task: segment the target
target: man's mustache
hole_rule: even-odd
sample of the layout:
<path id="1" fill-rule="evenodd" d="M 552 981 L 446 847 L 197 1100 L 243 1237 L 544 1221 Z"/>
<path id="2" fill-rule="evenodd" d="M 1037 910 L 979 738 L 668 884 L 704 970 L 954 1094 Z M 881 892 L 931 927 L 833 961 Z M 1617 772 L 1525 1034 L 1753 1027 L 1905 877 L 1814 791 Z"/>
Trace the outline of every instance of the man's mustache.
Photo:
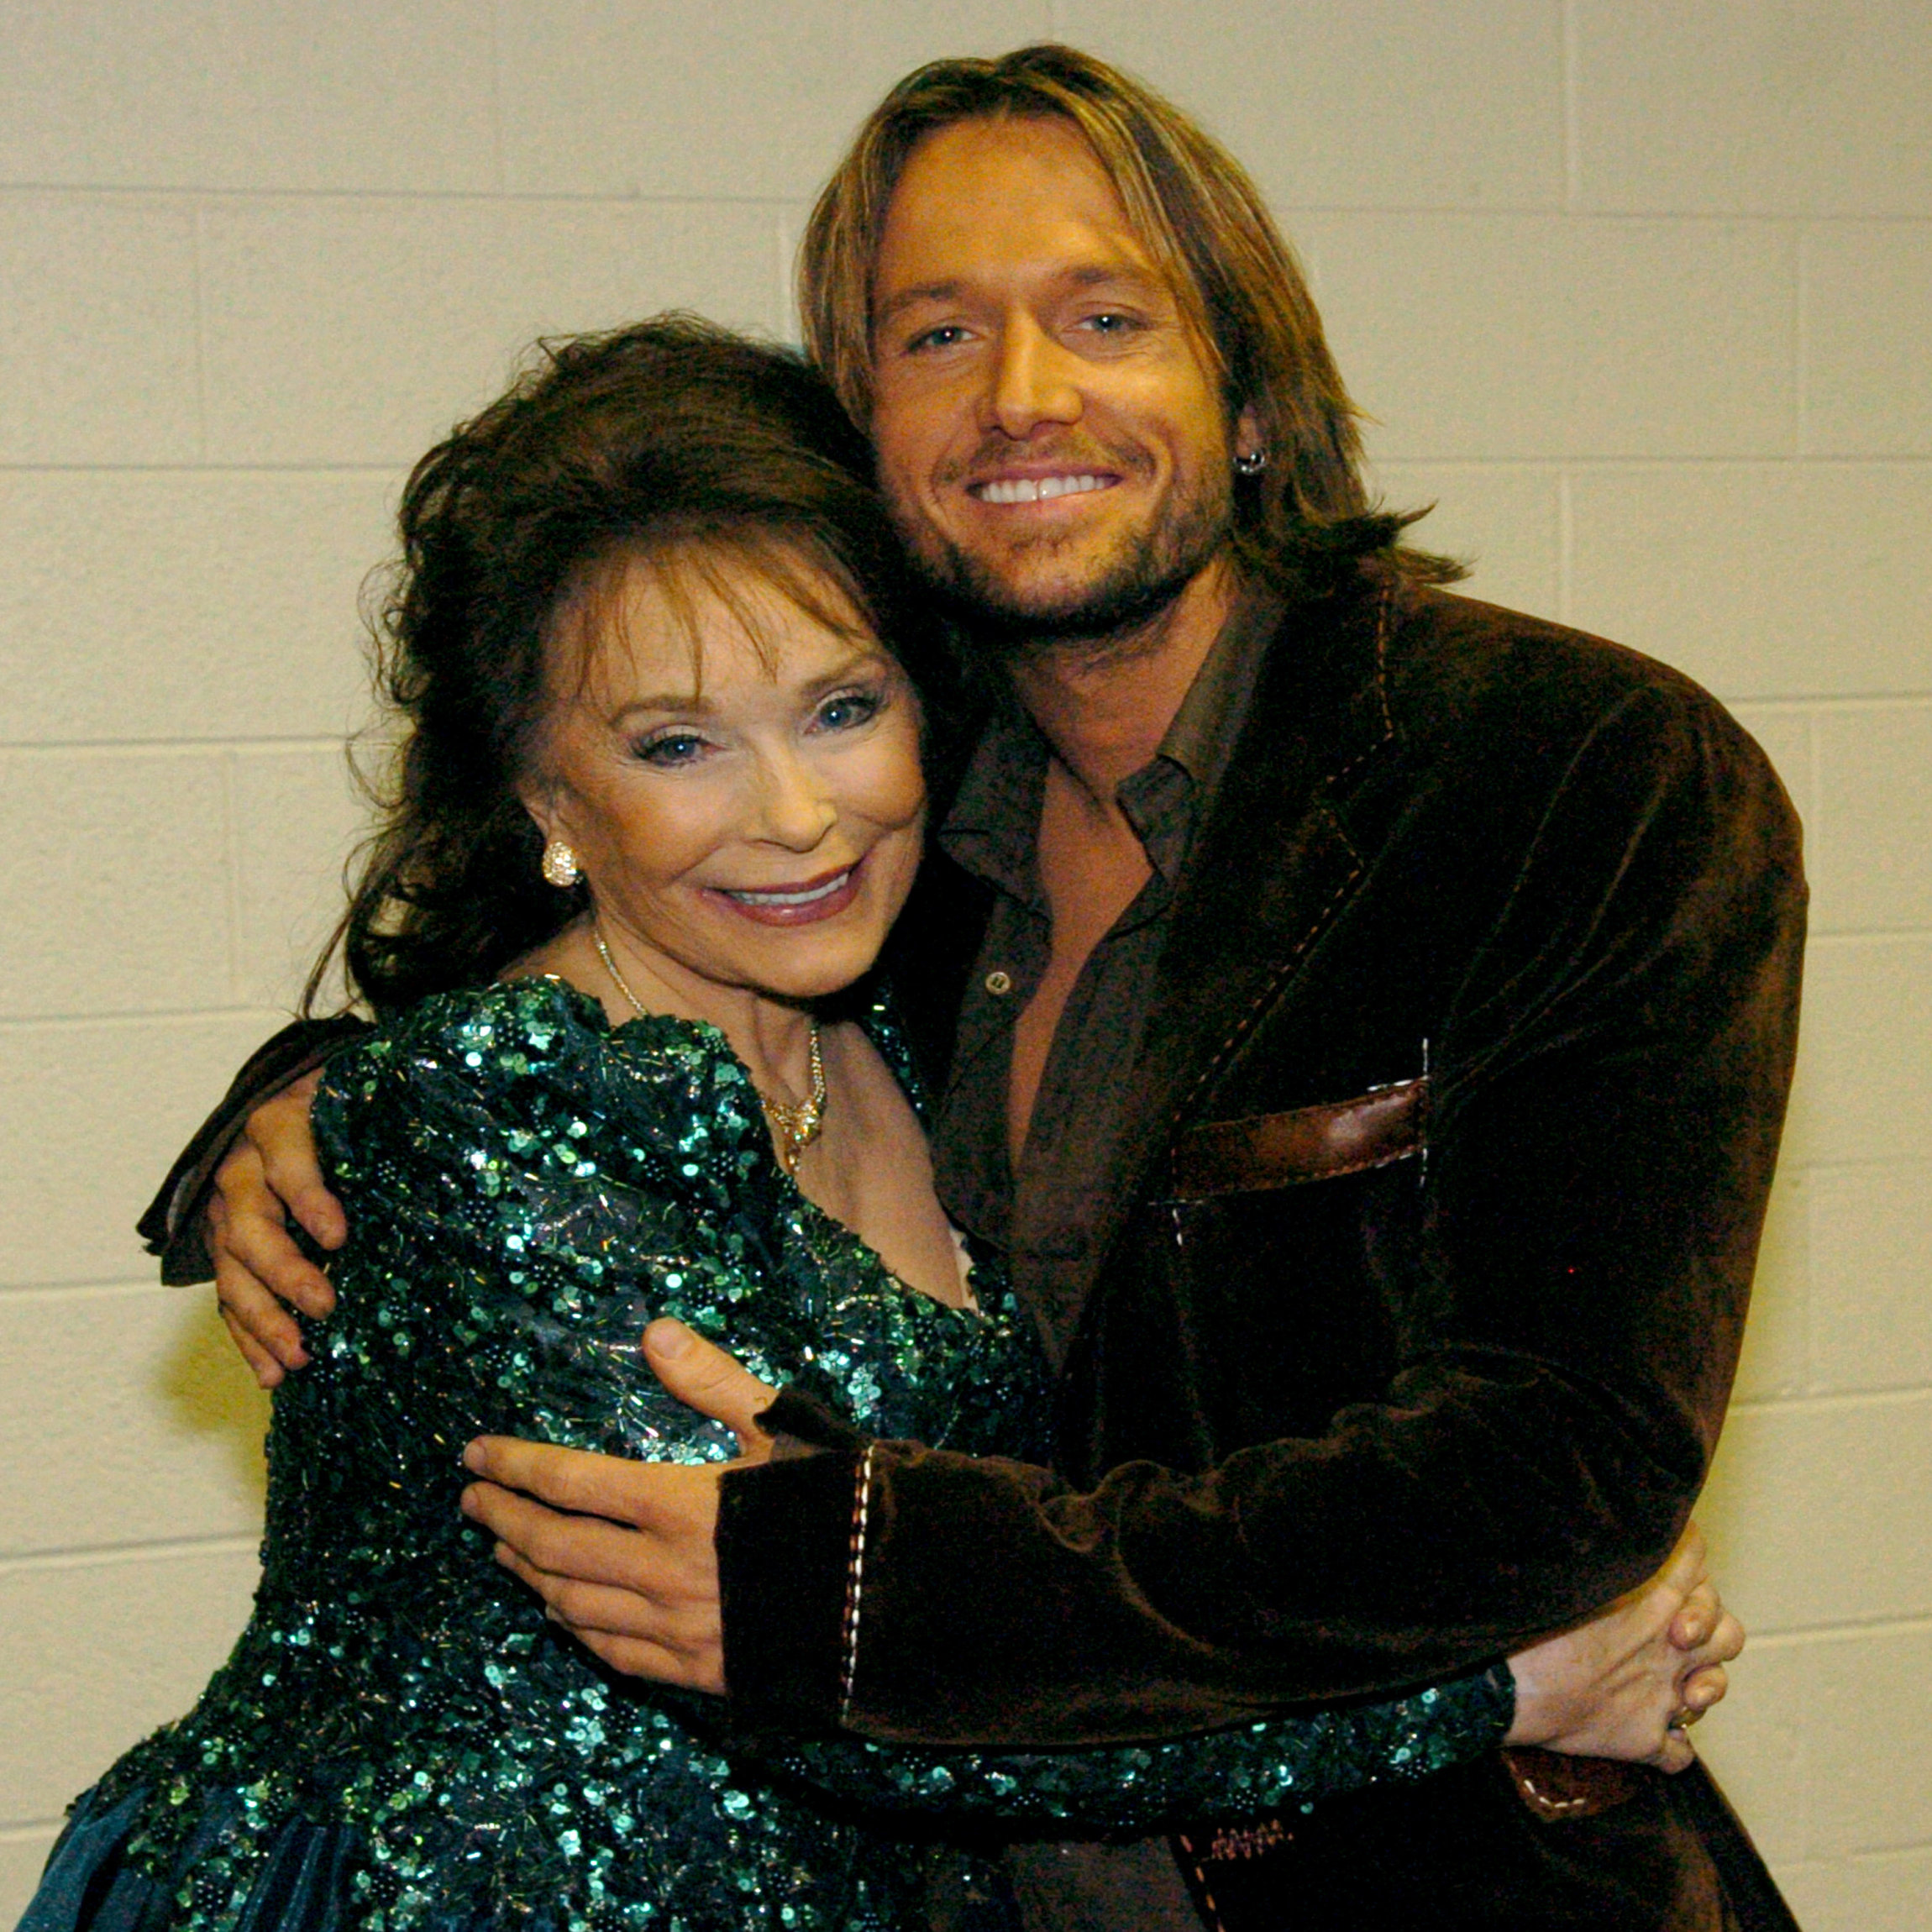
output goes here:
<path id="1" fill-rule="evenodd" d="M 1116 449 L 1084 438 L 1044 444 L 1031 440 L 1021 443 L 995 432 L 969 455 L 941 465 L 934 473 L 934 480 L 942 487 L 990 478 L 1012 463 L 1046 464 L 1075 472 L 1106 472 L 1124 475 L 1142 475 L 1153 468 L 1152 457 L 1137 449 Z"/>

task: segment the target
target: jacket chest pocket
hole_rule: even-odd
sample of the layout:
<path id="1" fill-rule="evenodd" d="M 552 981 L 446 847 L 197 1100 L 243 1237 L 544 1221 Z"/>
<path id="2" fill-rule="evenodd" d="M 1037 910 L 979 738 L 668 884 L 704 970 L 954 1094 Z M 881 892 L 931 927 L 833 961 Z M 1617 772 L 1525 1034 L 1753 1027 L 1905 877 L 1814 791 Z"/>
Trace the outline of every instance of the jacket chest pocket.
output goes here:
<path id="1" fill-rule="evenodd" d="M 1217 1460 L 1245 1444 L 1326 1432 L 1339 1409 L 1380 1396 L 1401 1362 L 1420 1226 L 1428 1084 L 1423 1077 L 1334 1104 L 1200 1125 L 1178 1142 L 1165 1186 L 1142 1212 L 1139 1229 L 1142 1269 L 1128 1302 L 1136 1333 L 1155 1344 L 1154 1358 L 1187 1362 L 1194 1370 L 1194 1438 Z"/>
<path id="2" fill-rule="evenodd" d="M 1168 1203 L 1184 1204 L 1239 1194 L 1265 1192 L 1344 1177 L 1423 1156 L 1430 1083 L 1426 1074 L 1372 1089 L 1355 1099 L 1196 1125 L 1179 1136 L 1169 1160 Z"/>

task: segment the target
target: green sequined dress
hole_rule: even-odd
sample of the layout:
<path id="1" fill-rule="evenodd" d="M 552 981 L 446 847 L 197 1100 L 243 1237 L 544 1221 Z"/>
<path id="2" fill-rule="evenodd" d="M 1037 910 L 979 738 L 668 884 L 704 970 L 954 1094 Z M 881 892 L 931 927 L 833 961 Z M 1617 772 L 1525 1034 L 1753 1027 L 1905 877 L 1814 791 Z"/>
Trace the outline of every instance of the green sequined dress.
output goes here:
<path id="1" fill-rule="evenodd" d="M 664 1395 L 637 1346 L 648 1319 L 673 1314 L 727 1346 L 765 1380 L 810 1386 L 871 1431 L 980 1452 L 1037 1454 L 1026 1433 L 1046 1408 L 1042 1362 L 1011 1296 L 979 1272 L 978 1311 L 950 1309 L 899 1287 L 858 1239 L 805 1200 L 775 1163 L 749 1078 L 713 1028 L 651 1016 L 612 1029 L 594 1002 L 554 980 L 530 980 L 433 997 L 363 1039 L 333 1063 L 313 1113 L 318 1141 L 353 1231 L 335 1265 L 339 1311 L 308 1332 L 312 1365 L 276 1391 L 262 1578 L 252 1620 L 194 1710 L 129 1753 L 80 1803 L 22 1932 L 391 1932 L 523 1925 L 564 1932 L 910 1931 L 921 1921 L 918 1814 L 1000 1818 L 1015 1830 L 1153 1829 L 1174 1818 L 1237 1814 L 1453 1761 L 1491 1744 L 1509 1719 L 1507 1680 L 1488 1672 L 1399 1703 L 1142 1748 L 980 1756 L 821 1740 L 768 1766 L 728 1756 L 711 1701 L 617 1679 L 554 1629 L 457 1509 L 462 1446 L 477 1433 L 517 1434 L 612 1453 L 690 1462 L 728 1457 L 732 1439 Z M 882 1010 L 867 1025 L 902 1075 L 898 1042 Z"/>

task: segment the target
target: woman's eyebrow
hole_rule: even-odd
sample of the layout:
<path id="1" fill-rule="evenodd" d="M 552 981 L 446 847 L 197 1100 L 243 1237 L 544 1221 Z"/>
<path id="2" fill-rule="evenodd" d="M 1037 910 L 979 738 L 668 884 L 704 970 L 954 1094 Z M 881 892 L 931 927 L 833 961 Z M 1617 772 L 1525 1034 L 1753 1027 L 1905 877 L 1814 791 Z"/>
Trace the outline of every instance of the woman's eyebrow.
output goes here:
<path id="1" fill-rule="evenodd" d="M 612 713 L 612 722 L 618 722 L 635 714 L 669 714 L 687 716 L 709 716 L 717 709 L 711 701 L 696 690 L 646 695 L 627 700 Z"/>

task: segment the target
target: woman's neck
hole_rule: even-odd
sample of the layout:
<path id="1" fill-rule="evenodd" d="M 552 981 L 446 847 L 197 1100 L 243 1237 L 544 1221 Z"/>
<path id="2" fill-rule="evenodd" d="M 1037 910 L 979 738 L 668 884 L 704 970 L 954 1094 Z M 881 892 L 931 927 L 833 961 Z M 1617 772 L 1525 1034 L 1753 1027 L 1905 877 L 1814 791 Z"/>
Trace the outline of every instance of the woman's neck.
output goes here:
<path id="1" fill-rule="evenodd" d="M 785 1102 L 804 1098 L 811 1088 L 811 1010 L 746 988 L 711 981 L 639 940 L 615 921 L 585 916 L 515 963 L 506 977 L 554 974 L 599 1000 L 613 1024 L 621 1024 L 643 1013 L 708 1023 L 722 1032 L 761 1095 Z"/>

